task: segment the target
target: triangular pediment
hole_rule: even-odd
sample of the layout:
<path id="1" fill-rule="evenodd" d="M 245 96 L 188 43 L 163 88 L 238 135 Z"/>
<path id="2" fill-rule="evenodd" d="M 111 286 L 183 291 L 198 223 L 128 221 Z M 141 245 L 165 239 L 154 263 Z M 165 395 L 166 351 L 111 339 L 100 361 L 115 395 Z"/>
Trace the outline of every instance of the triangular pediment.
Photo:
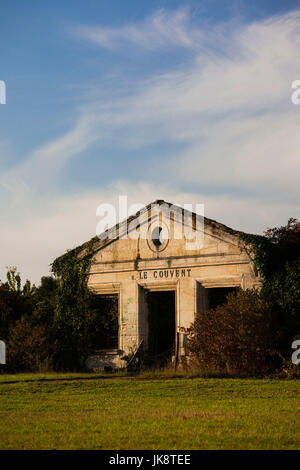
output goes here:
<path id="1" fill-rule="evenodd" d="M 170 257 L 195 256 L 202 255 L 207 256 L 217 253 L 236 253 L 240 251 L 239 245 L 240 241 L 239 236 L 241 232 L 231 229 L 225 225 L 196 213 L 185 207 L 183 216 L 183 207 L 161 200 L 157 200 L 144 207 L 140 211 L 108 229 L 84 244 L 74 249 L 80 258 L 88 254 L 99 260 L 112 263 L 115 260 L 145 258 L 150 257 Z M 157 226 L 163 226 L 168 228 L 168 219 L 171 226 L 168 243 L 158 249 L 151 242 L 151 228 Z M 198 233 L 199 240 L 204 242 L 199 249 L 199 243 L 194 250 L 187 249 L 185 234 L 181 240 L 174 235 L 181 231 Z"/>
<path id="2" fill-rule="evenodd" d="M 137 256 L 141 256 L 143 249 L 145 257 L 147 245 L 151 251 L 159 253 L 164 250 L 164 246 L 158 247 L 154 247 L 151 239 L 151 235 L 156 227 L 161 227 L 169 237 L 169 248 L 164 252 L 165 256 L 174 256 L 180 253 L 189 255 L 216 251 L 228 250 L 230 248 L 225 246 L 237 247 L 239 242 L 238 232 L 233 230 L 226 226 L 185 208 L 160 200 L 152 203 L 146 206 L 135 214 L 104 232 L 95 241 L 93 249 L 95 255 L 100 251 L 106 250 L 115 251 L 114 258 L 118 256 L 116 247 L 111 246 L 117 242 L 121 242 L 126 249 L 128 259 L 132 250 L 132 257 Z M 199 244 L 195 245 L 187 244 L 187 238 L 197 234 Z M 175 246 L 173 251 L 169 250 L 172 244 Z M 183 240 L 180 246 L 180 232 Z"/>

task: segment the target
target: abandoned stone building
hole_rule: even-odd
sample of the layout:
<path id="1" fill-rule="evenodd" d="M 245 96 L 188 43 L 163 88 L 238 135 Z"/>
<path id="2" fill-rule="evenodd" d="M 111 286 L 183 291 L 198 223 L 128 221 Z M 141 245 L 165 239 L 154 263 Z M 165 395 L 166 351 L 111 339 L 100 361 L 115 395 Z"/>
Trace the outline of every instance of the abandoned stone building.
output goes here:
<path id="1" fill-rule="evenodd" d="M 92 261 L 88 277 L 88 287 L 110 306 L 114 305 L 118 313 L 114 324 L 110 328 L 114 333 L 104 348 L 102 344 L 89 358 L 86 365 L 89 369 L 107 365 L 119 367 L 125 364 L 121 357 L 141 347 L 154 355 L 176 348 L 179 356 L 185 356 L 185 330 L 194 320 L 196 312 L 204 313 L 208 309 L 224 302 L 227 294 L 238 287 L 247 288 L 259 285 L 259 279 L 250 258 L 240 245 L 239 232 L 217 222 L 188 211 L 184 215 L 181 207 L 159 200 L 147 206 L 135 215 L 102 234 L 94 244 Z M 186 233 L 193 233 L 197 243 L 188 243 Z M 135 232 L 131 237 L 129 232 Z"/>

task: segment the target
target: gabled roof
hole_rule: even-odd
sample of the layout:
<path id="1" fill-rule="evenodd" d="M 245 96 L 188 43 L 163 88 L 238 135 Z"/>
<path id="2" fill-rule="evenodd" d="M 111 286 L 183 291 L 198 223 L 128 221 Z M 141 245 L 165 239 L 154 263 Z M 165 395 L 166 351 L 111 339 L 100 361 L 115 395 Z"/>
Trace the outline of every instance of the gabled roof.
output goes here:
<path id="1" fill-rule="evenodd" d="M 69 251 L 77 251 L 79 257 L 85 256 L 85 251 L 92 246 L 92 253 L 94 253 L 113 241 L 111 234 L 114 233 L 117 235 L 113 239 L 118 239 L 121 232 L 123 228 L 125 228 L 133 221 L 137 218 L 146 213 L 155 205 L 157 206 L 166 205 L 173 208 L 177 208 L 179 212 L 182 211 L 182 207 L 163 200 L 155 200 L 134 214 L 130 216 L 104 232 L 100 235 L 94 237 L 88 241 Z M 243 232 L 232 229 L 231 228 L 212 219 L 206 218 L 208 217 L 203 217 L 204 221 L 204 226 L 209 226 L 213 229 L 222 231 L 232 236 L 237 236 Z M 194 223 L 199 215 L 194 212 L 186 210 L 190 215 Z M 63 254 L 62 256 L 58 257 L 57 260 L 58 260 L 64 256 Z"/>

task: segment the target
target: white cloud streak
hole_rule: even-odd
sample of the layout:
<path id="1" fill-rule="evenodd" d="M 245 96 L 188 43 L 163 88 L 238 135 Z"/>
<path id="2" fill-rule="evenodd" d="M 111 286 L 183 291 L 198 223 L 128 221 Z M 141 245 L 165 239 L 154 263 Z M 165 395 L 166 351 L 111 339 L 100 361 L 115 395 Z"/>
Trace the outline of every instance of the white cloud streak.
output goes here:
<path id="1" fill-rule="evenodd" d="M 198 44 L 205 39 L 203 33 L 197 28 L 191 28 L 190 18 L 187 9 L 180 9 L 174 12 L 169 12 L 161 9 L 144 21 L 136 24 L 128 24 L 117 28 L 93 27 L 86 27 L 82 26 L 76 29 L 75 33 L 106 49 L 114 50 L 120 47 L 136 46 L 151 51 L 160 50 L 163 48 L 177 47 L 192 48 L 196 47 L 195 40 Z"/>
<path id="2" fill-rule="evenodd" d="M 68 132 L 34 152 L 19 167 L 0 175 L 0 190 L 10 192 L 9 202 L 4 195 L 0 202 L 7 214 L 12 213 L 11 221 L 7 218 L 1 229 L 1 246 L 6 246 L 6 254 L 0 264 L 22 264 L 24 271 L 35 277 L 52 257 L 93 235 L 96 224 L 95 209 L 100 202 L 110 202 L 118 194 L 130 194 L 135 201 L 147 203 L 160 197 L 178 203 L 194 202 L 205 203 L 207 215 L 235 228 L 260 232 L 269 226 L 283 224 L 289 216 L 300 217 L 299 207 L 300 187 L 298 182 L 300 170 L 299 141 L 300 107 L 291 104 L 291 82 L 300 77 L 298 61 L 300 46 L 300 10 L 247 25 L 227 24 L 217 26 L 195 25 L 187 9 L 171 12 L 159 11 L 143 22 L 117 28 L 79 27 L 80 37 L 112 51 L 134 47 L 142 52 L 185 48 L 193 53 L 182 65 L 161 74 L 149 75 L 147 80 L 131 79 L 117 97 L 113 87 L 79 109 L 73 126 Z M 173 184 L 163 184 L 157 195 L 158 184 L 152 171 L 153 162 L 144 165 L 145 173 L 150 175 L 148 184 L 137 182 L 135 190 L 129 183 L 108 184 L 103 192 L 79 191 L 76 197 L 65 195 L 55 185 L 56 176 L 68 161 L 76 156 L 82 158 L 93 145 L 102 145 L 121 149 L 140 148 L 141 154 L 148 146 L 162 141 L 181 146 L 175 156 L 170 152 L 153 156 L 159 161 L 159 171 Z M 53 194 L 41 197 L 41 187 L 53 188 Z M 21 212 L 22 216 L 15 221 L 15 214 Z M 193 187 L 189 192 L 180 188 Z M 20 244 L 20 233 L 24 239 Z"/>

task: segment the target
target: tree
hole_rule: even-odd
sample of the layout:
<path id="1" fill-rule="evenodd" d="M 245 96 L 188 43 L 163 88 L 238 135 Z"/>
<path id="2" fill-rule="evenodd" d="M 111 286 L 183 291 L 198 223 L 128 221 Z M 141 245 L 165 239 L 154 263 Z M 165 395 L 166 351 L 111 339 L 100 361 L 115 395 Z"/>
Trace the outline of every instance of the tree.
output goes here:
<path id="1" fill-rule="evenodd" d="M 35 286 L 31 286 L 30 282 L 27 280 L 22 288 L 20 275 L 15 267 L 11 268 L 8 268 L 7 275 L 7 279 L 6 283 L 0 282 L 0 338 L 8 341 L 9 331 L 12 325 L 25 314 L 29 316 L 32 312 L 33 302 L 33 297 L 35 290 Z"/>
<path id="2" fill-rule="evenodd" d="M 290 355 L 290 346 L 293 339 L 300 334 L 300 222 L 293 218 L 290 218 L 286 226 L 272 228 L 267 230 L 263 236 L 252 235 L 248 234 L 242 234 L 241 238 L 244 248 L 252 258 L 256 267 L 262 278 L 262 296 L 273 304 L 278 314 L 279 327 L 281 335 L 278 346 L 284 356 Z"/>
<path id="3" fill-rule="evenodd" d="M 41 278 L 41 282 L 40 286 L 36 288 L 34 293 L 33 300 L 33 315 L 36 321 L 37 322 L 44 325 L 44 326 L 48 332 L 53 329 L 55 306 L 56 308 L 56 291 L 58 286 L 58 282 L 54 277 L 50 276 L 45 276 Z"/>

